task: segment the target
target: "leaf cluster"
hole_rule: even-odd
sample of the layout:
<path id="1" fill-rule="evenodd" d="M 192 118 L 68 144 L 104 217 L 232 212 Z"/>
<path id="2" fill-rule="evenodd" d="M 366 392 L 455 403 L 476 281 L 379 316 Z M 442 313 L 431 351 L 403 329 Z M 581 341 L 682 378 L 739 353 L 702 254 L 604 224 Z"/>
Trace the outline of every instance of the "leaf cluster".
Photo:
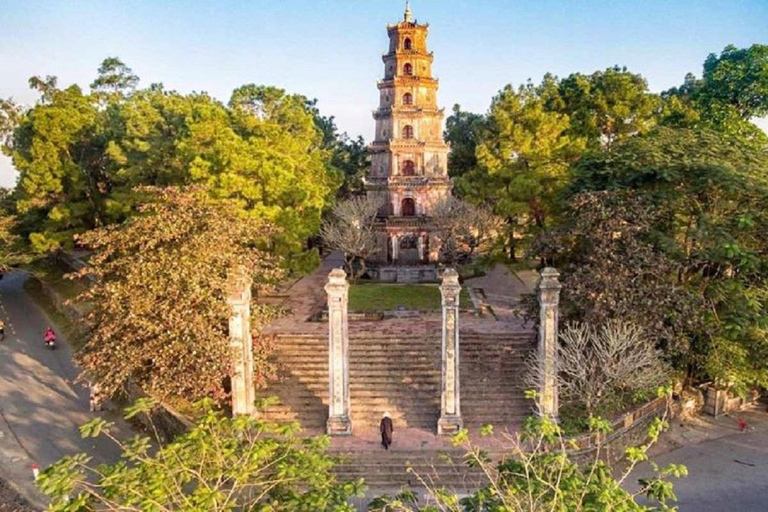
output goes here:
<path id="1" fill-rule="evenodd" d="M 126 441 L 119 440 L 111 432 L 112 424 L 98 417 L 81 428 L 82 437 L 106 437 L 119 446 L 122 456 L 118 462 L 94 466 L 85 454 L 65 457 L 41 473 L 37 483 L 43 492 L 51 496 L 50 511 L 138 510 L 157 511 L 172 510 L 221 512 L 239 510 L 270 511 L 352 511 L 347 498 L 360 494 L 364 489 L 361 482 L 338 482 L 331 471 L 335 462 L 325 453 L 329 443 L 328 437 L 301 438 L 296 436 L 297 425 L 276 425 L 245 416 L 230 418 L 213 408 L 210 400 L 197 403 L 199 420 L 189 431 L 163 446 L 149 437 L 138 435 Z M 151 401 L 141 401 L 126 409 L 126 417 L 148 413 L 155 404 Z"/>
<path id="2" fill-rule="evenodd" d="M 120 222 L 134 214 L 141 197 L 135 193 L 135 187 L 201 185 L 213 198 L 234 200 L 244 213 L 283 228 L 273 239 L 273 249 L 281 254 L 300 255 L 308 238 L 318 231 L 321 218 L 341 180 L 331 160 L 331 152 L 318 125 L 319 113 L 304 96 L 287 93 L 281 89 L 250 84 L 234 90 L 228 106 L 203 93 L 181 94 L 156 84 L 139 90 L 137 77 L 117 57 L 105 59 L 89 94 L 76 86 L 59 89 L 55 77 L 32 79 L 31 85 L 41 91 L 40 103 L 23 112 L 4 101 L 0 135 L 11 134 L 4 148 L 19 172 L 16 203 L 24 236 L 38 253 L 71 246 L 73 234 Z M 295 256 L 290 262 L 299 266 L 303 260 Z"/>
<path id="3" fill-rule="evenodd" d="M 169 189 L 146 188 L 136 191 L 149 199 L 138 207 L 138 213 L 121 225 L 104 227 L 78 236 L 78 242 L 93 251 L 87 270 L 96 280 L 77 300 L 93 305 L 88 317 L 91 330 L 88 342 L 76 355 L 77 361 L 90 378 L 100 383 L 105 394 L 111 395 L 132 381 L 156 397 L 182 397 L 189 400 L 210 396 L 224 398 L 228 376 L 232 373 L 228 331 L 227 279 L 230 272 L 240 268 L 254 278 L 256 293 L 265 290 L 281 276 L 278 259 L 263 250 L 273 231 L 270 226 L 244 215 L 231 200 L 210 200 L 202 188 Z M 269 369 L 264 351 L 260 350 L 262 340 L 256 337 L 256 367 L 262 370 L 257 377 L 262 381 Z M 275 314 L 264 306 L 252 310 L 252 326 L 257 329 Z"/>
<path id="4" fill-rule="evenodd" d="M 669 505 L 676 500 L 670 478 L 686 476 L 688 470 L 683 466 L 673 464 L 663 468 L 651 463 L 653 475 L 640 481 L 638 489 L 633 492 L 627 491 L 623 484 L 632 474 L 637 463 L 648 461 L 648 450 L 657 439 L 660 432 L 668 426 L 663 418 L 656 418 L 650 425 L 646 441 L 639 446 L 627 448 L 625 455 L 626 468 L 617 472 L 602 457 L 607 436 L 611 431 L 610 423 L 599 418 L 590 419 L 590 431 L 596 442 L 594 456 L 584 463 L 576 463 L 571 454 L 576 448 L 563 434 L 557 423 L 545 417 L 530 416 L 526 421 L 520 434 L 508 437 L 508 447 L 501 461 L 493 462 L 486 452 L 473 443 L 466 431 L 461 431 L 454 439 L 453 443 L 466 449 L 466 463 L 482 472 L 485 486 L 464 498 L 421 479 L 429 492 L 423 501 L 413 494 L 403 493 L 393 497 L 385 496 L 378 498 L 371 503 L 369 510 L 379 511 L 418 512 L 450 511 L 455 512 L 481 512 L 504 511 L 524 512 L 553 511 L 563 512 L 605 510 L 639 511 L 662 510 L 675 510 Z M 644 495 L 655 507 L 640 504 L 637 499 Z"/>

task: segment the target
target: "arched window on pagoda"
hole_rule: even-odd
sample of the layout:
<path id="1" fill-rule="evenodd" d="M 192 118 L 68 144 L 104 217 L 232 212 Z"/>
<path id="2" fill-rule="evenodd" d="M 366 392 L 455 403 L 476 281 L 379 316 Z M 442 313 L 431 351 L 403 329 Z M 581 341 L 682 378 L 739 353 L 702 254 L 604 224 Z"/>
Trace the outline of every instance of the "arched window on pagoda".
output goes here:
<path id="1" fill-rule="evenodd" d="M 406 105 L 412 105 L 413 103 L 413 97 L 411 93 L 405 93 L 403 96 L 403 104 Z"/>
<path id="2" fill-rule="evenodd" d="M 415 174 L 415 166 L 413 161 L 411 160 L 407 160 L 403 162 L 402 173 L 402 175 L 407 176 L 414 176 Z"/>
<path id="3" fill-rule="evenodd" d="M 403 198 L 401 205 L 401 215 L 405 217 L 415 216 L 416 212 L 415 202 L 413 198 Z"/>
<path id="4" fill-rule="evenodd" d="M 403 127 L 402 132 L 402 138 L 405 139 L 411 139 L 414 137 L 414 133 L 413 128 L 411 125 L 407 125 Z"/>
<path id="5" fill-rule="evenodd" d="M 413 73 L 413 67 L 410 63 L 406 63 L 403 68 L 403 71 L 405 75 L 412 75 Z"/>
<path id="6" fill-rule="evenodd" d="M 405 37 L 403 46 L 405 50 L 411 50 L 412 48 L 412 42 L 410 38 L 406 38 Z"/>

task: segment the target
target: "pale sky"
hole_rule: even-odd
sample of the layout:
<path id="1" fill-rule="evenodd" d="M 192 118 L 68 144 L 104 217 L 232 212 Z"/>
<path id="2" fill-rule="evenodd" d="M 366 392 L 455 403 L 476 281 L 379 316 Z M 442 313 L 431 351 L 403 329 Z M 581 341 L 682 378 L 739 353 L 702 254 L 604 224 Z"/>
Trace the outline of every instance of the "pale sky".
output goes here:
<path id="1" fill-rule="evenodd" d="M 61 86 L 77 83 L 85 88 L 93 79 L 102 59 L 116 55 L 134 69 L 145 86 L 156 81 L 182 92 L 205 91 L 226 102 L 232 89 L 247 83 L 274 85 L 318 100 L 323 114 L 335 116 L 340 130 L 370 139 L 374 129 L 370 111 L 377 106 L 376 80 L 384 73 L 380 56 L 387 50 L 386 24 L 401 19 L 405 2 L 397 0 L 257 0 L 245 1 L 99 0 L 4 0 L 0 9 L 0 96 L 31 105 L 37 99 L 26 83 L 32 75 L 57 75 Z M 702 63 L 709 53 L 719 52 L 729 43 L 743 48 L 754 43 L 768 43 L 768 0 L 458 0 L 412 0 L 412 9 L 417 21 L 430 23 L 429 47 L 435 54 L 434 73 L 440 80 L 439 102 L 449 111 L 454 102 L 477 113 L 486 111 L 493 95 L 507 83 L 519 84 L 530 78 L 538 82 L 547 71 L 563 76 L 577 71 L 588 73 L 618 64 L 645 76 L 652 91 L 658 92 L 681 83 L 687 71 L 700 75 Z M 16 175 L 7 158 L 0 159 L 0 186 L 12 186 Z"/>

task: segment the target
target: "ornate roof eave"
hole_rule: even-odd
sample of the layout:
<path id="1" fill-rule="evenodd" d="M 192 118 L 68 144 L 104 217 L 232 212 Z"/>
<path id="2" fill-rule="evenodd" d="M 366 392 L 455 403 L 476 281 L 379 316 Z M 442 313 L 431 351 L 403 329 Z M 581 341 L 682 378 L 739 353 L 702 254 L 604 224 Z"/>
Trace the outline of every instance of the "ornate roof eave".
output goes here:
<path id="1" fill-rule="evenodd" d="M 400 75 L 400 76 L 389 79 L 379 80 L 377 82 L 377 87 L 380 89 L 391 87 L 398 85 L 404 85 L 412 83 L 422 83 L 429 86 L 439 86 L 439 79 L 432 77 L 424 77 Z"/>
<path id="2" fill-rule="evenodd" d="M 416 115 L 422 115 L 438 117 L 444 117 L 445 108 L 432 108 L 414 107 L 396 106 L 394 107 L 382 107 L 372 110 L 373 118 L 376 119 L 381 119 L 389 117 L 393 115 L 398 115 L 410 118 Z"/>
<path id="3" fill-rule="evenodd" d="M 382 61 L 386 63 L 388 59 L 396 58 L 397 57 L 420 58 L 425 59 L 432 63 L 434 62 L 434 53 L 435 52 L 431 51 L 427 53 L 416 50 L 397 50 L 392 52 L 382 53 Z"/>
<path id="4" fill-rule="evenodd" d="M 420 24 L 416 21 L 412 22 L 400 22 L 396 24 L 387 24 L 387 29 L 389 35 L 393 32 L 403 30 L 428 30 L 430 23 Z"/>

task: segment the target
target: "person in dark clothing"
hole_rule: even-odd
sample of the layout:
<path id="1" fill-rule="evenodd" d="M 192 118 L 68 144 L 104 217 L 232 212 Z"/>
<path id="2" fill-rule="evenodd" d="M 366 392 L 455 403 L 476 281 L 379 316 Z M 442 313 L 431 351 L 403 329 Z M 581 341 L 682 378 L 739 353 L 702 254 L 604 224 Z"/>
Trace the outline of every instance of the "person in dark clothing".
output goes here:
<path id="1" fill-rule="evenodd" d="M 393 427 L 393 423 L 389 413 L 385 412 L 381 420 L 380 425 L 380 429 L 382 440 L 382 444 L 386 450 L 392 443 Z"/>

